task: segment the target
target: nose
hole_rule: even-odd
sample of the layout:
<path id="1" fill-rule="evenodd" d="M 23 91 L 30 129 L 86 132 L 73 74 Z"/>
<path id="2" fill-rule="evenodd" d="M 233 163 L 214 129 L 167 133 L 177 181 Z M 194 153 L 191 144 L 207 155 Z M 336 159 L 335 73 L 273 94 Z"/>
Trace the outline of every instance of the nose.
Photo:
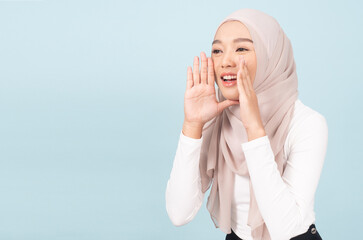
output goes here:
<path id="1" fill-rule="evenodd" d="M 231 67 L 235 67 L 236 65 L 235 59 L 234 58 L 231 53 L 226 52 L 223 57 L 221 67 L 224 68 Z"/>

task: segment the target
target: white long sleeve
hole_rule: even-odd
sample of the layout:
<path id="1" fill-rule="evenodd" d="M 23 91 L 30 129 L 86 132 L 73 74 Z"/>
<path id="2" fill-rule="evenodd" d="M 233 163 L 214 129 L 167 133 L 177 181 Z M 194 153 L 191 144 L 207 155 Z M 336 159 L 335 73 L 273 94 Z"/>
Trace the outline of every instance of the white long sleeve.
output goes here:
<path id="1" fill-rule="evenodd" d="M 280 176 L 271 146 L 268 137 L 266 136 L 242 144 L 242 148 L 245 154 L 249 173 L 259 209 L 268 229 L 272 239 L 289 239 L 305 232 L 315 219 L 308 220 L 312 217 L 313 206 L 315 193 L 319 180 L 327 148 L 328 134 L 328 130 L 325 118 L 321 115 L 317 113 L 311 115 L 301 124 L 294 131 L 294 136 L 291 140 L 291 147 L 286 167 L 282 176 Z"/>
<path id="2" fill-rule="evenodd" d="M 285 155 L 287 159 L 287 163 L 284 174 L 280 177 L 268 137 L 266 136 L 241 144 L 245 155 L 250 176 L 259 209 L 273 240 L 287 239 L 305 232 L 311 223 L 315 222 L 314 207 L 314 198 L 323 165 L 327 146 L 328 130 L 325 118 L 317 112 L 304 105 L 298 100 L 285 144 Z M 180 226 L 191 221 L 199 210 L 202 204 L 204 196 L 201 191 L 199 167 L 199 157 L 203 138 L 197 139 L 186 137 L 181 132 L 179 142 L 166 192 L 166 205 L 168 214 L 174 225 Z M 247 216 L 249 205 L 248 177 L 236 175 L 235 192 L 233 201 L 232 228 L 241 239 L 252 239 L 247 222 Z"/>
<path id="3" fill-rule="evenodd" d="M 174 225 L 179 226 L 183 225 L 191 221 L 195 216 L 199 210 L 203 202 L 204 194 L 201 190 L 201 182 L 199 168 L 199 160 L 203 136 L 199 139 L 196 139 L 185 136 L 181 131 L 178 145 L 170 177 L 167 183 L 166 194 L 166 209 L 169 217 Z"/>

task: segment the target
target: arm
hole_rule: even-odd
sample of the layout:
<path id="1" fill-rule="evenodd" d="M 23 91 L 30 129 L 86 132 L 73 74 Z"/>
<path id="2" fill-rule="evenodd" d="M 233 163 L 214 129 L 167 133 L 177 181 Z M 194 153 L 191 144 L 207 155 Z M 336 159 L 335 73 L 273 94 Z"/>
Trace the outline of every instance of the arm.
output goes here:
<path id="1" fill-rule="evenodd" d="M 204 194 L 201 190 L 201 184 L 199 168 L 199 161 L 202 142 L 203 140 L 203 135 L 200 139 L 196 139 L 185 136 L 181 131 L 179 141 L 170 177 L 167 183 L 166 192 L 166 209 L 170 219 L 175 226 L 180 226 L 186 224 L 192 220 L 199 210 L 203 202 Z"/>
<path id="2" fill-rule="evenodd" d="M 174 225 L 180 226 L 185 224 L 192 220 L 200 208 L 203 200 L 204 194 L 201 190 L 201 182 L 199 164 L 200 154 L 207 154 L 201 151 L 201 147 L 203 139 L 202 132 L 204 125 L 211 120 L 211 121 L 225 109 L 232 105 L 239 104 L 239 102 L 226 99 L 221 102 L 217 101 L 215 89 L 215 76 L 213 62 L 210 57 L 207 58 L 205 53 L 201 51 L 201 70 L 199 74 L 199 59 L 196 55 L 194 59 L 193 68 L 188 67 L 187 72 L 187 86 L 184 97 L 184 113 L 185 115 L 183 127 L 169 180 L 167 184 L 166 195 L 166 208 L 169 216 Z"/>
<path id="3" fill-rule="evenodd" d="M 272 239 L 288 239 L 304 232 L 302 229 L 303 221 L 307 213 L 314 201 L 314 197 L 322 169 L 327 147 L 328 135 L 328 129 L 326 121 L 322 115 L 315 113 L 307 118 L 306 120 L 290 133 L 290 152 L 285 170 L 282 176 L 280 176 L 269 140 L 267 135 L 242 144 L 252 184 L 259 209 L 268 229 Z"/>

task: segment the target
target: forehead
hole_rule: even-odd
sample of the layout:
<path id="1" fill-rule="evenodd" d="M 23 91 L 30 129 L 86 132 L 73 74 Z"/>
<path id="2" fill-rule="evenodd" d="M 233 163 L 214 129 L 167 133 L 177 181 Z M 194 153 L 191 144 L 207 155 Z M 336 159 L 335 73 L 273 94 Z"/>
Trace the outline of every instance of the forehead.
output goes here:
<path id="1" fill-rule="evenodd" d="M 244 24 L 239 21 L 234 20 L 232 21 L 228 21 L 223 23 L 217 30 L 214 39 L 226 40 L 230 39 L 234 39 L 238 37 L 247 38 L 251 39 L 251 36 L 247 28 Z"/>

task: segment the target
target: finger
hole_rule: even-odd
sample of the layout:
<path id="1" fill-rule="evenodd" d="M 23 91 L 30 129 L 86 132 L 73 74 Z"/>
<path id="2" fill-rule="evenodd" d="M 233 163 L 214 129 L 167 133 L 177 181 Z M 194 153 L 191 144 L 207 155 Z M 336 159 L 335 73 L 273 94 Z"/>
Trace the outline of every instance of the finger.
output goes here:
<path id="1" fill-rule="evenodd" d="M 246 95 L 245 92 L 244 87 L 242 81 L 243 78 L 242 73 L 243 72 L 242 69 L 243 60 L 244 59 L 240 58 L 239 63 L 239 70 L 237 74 L 237 85 L 239 93 L 239 94 L 243 96 L 239 96 L 242 97 Z"/>
<path id="2" fill-rule="evenodd" d="M 194 86 L 197 85 L 201 84 L 200 83 L 199 74 L 199 58 L 196 56 L 195 55 L 193 66 L 193 74 Z"/>
<path id="3" fill-rule="evenodd" d="M 244 87 L 242 81 L 243 75 L 242 77 L 242 72 L 240 69 L 237 74 L 237 86 L 239 94 L 239 98 L 241 99 L 241 98 L 245 99 L 246 97 L 246 95 Z"/>
<path id="4" fill-rule="evenodd" d="M 246 61 L 244 61 L 244 70 L 246 77 L 247 82 L 246 80 L 246 82 L 249 90 L 252 91 L 254 90 L 253 87 L 251 79 L 249 73 L 247 66 Z"/>
<path id="5" fill-rule="evenodd" d="M 239 104 L 239 101 L 228 100 L 228 99 L 223 101 L 219 103 L 218 104 L 218 114 L 222 112 L 225 108 L 230 107 L 228 106 Z"/>
<path id="6" fill-rule="evenodd" d="M 215 79 L 214 68 L 212 59 L 209 56 L 208 61 L 208 84 L 212 86 L 214 86 Z"/>
<path id="7" fill-rule="evenodd" d="M 244 88 L 246 96 L 250 96 L 251 93 L 249 92 L 251 91 L 249 87 L 247 81 L 248 83 L 246 71 L 246 67 L 244 63 L 243 62 L 243 67 L 241 72 L 242 74 L 241 73 L 242 77 L 242 81 Z"/>
<path id="8" fill-rule="evenodd" d="M 187 72 L 187 89 L 189 89 L 193 87 L 193 77 L 192 68 L 189 66 L 188 65 Z"/>
<path id="9" fill-rule="evenodd" d="M 207 82 L 207 58 L 205 53 L 203 52 L 201 52 L 201 82 L 202 84 L 206 84 Z"/>

